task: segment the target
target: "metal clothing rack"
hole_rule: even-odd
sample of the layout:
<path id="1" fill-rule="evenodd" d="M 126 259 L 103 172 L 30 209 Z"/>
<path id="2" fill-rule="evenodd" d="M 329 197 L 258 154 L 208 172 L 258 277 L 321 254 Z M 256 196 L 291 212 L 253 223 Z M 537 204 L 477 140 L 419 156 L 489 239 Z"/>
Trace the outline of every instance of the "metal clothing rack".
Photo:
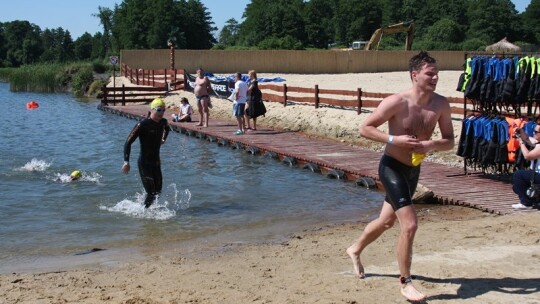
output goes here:
<path id="1" fill-rule="evenodd" d="M 525 52 L 504 53 L 504 52 L 499 53 L 495 52 L 492 53 L 488 52 L 471 51 L 473 52 L 464 52 L 464 63 L 466 64 L 468 58 L 474 56 L 483 56 L 512 57 L 517 56 L 520 58 L 526 56 L 533 56 L 538 57 L 539 54 L 533 54 Z M 480 103 L 466 97 L 464 91 L 463 102 L 463 119 L 466 119 L 469 114 L 484 114 L 487 112 Z M 529 119 L 533 119 L 537 120 L 536 113 L 537 108 L 538 110 L 538 100 L 534 100 L 531 102 L 527 103 L 527 115 L 526 115 Z M 521 111 L 516 111 L 516 113 L 512 113 L 508 112 L 508 110 L 501 106 L 501 110 L 496 114 L 508 117 L 520 117 L 519 112 Z M 467 175 L 467 158 L 464 157 L 464 174 Z M 467 106 L 468 104 L 472 104 L 472 109 L 468 109 Z M 534 105 L 534 114 L 533 111 L 533 103 Z M 536 72 L 540 74 L 540 70 Z M 482 173 L 486 174 L 484 171 Z"/>

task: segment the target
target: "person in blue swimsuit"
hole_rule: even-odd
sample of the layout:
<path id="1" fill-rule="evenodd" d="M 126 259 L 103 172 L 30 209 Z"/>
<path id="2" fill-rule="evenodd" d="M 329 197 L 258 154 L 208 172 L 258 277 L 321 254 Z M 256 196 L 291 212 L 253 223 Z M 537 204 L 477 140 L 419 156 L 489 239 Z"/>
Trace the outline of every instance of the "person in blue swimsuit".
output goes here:
<path id="1" fill-rule="evenodd" d="M 140 154 L 138 160 L 138 167 L 142 182 L 146 192 L 145 205 L 147 209 L 154 201 L 157 195 L 159 195 L 162 189 L 162 175 L 160 159 L 160 147 L 165 142 L 170 131 L 167 119 L 163 118 L 165 110 L 165 102 L 160 98 L 155 98 L 150 105 L 151 109 L 149 117 L 136 124 L 130 133 L 124 145 L 124 164 L 122 168 L 123 173 L 128 174 L 130 170 L 130 166 L 129 161 L 132 143 L 138 138 L 140 142 Z"/>
<path id="2" fill-rule="evenodd" d="M 412 83 L 412 88 L 383 99 L 377 108 L 366 120 L 360 131 L 363 137 L 386 144 L 379 166 L 379 176 L 386 192 L 386 196 L 379 217 L 367 225 L 360 238 L 345 250 L 352 260 L 356 277 L 365 278 L 364 269 L 360 259 L 362 251 L 393 225 L 397 218 L 400 226 L 400 233 L 397 244 L 397 257 L 400 274 L 401 294 L 412 302 L 425 300 L 426 296 L 412 285 L 411 270 L 413 241 L 417 228 L 417 216 L 411 200 L 416 189 L 420 172 L 420 163 L 426 153 L 435 150 L 451 150 L 454 145 L 454 139 L 450 105 L 447 99 L 434 92 L 439 79 L 436 61 L 427 52 L 420 52 L 409 60 L 409 70 Z M 438 140 L 431 137 L 438 123 L 441 135 Z M 388 133 L 382 131 L 378 128 L 386 122 L 388 126 Z"/>

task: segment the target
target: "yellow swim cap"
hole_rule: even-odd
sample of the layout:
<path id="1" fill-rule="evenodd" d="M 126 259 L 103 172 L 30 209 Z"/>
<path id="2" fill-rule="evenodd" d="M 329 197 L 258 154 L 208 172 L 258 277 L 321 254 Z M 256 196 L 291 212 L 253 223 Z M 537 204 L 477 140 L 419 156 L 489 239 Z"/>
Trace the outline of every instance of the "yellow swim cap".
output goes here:
<path id="1" fill-rule="evenodd" d="M 80 171 L 78 170 L 73 171 L 70 175 L 73 179 L 77 179 L 81 177 L 82 175 Z"/>
<path id="2" fill-rule="evenodd" d="M 150 107 L 152 109 L 154 109 L 160 107 L 165 107 L 165 102 L 160 98 L 156 98 L 151 102 Z"/>

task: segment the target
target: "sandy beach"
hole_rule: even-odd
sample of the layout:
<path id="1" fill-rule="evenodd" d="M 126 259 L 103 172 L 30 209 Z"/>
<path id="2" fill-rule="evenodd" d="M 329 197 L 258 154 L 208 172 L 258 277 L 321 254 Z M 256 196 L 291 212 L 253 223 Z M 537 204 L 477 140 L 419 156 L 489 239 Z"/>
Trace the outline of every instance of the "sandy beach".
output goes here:
<path id="1" fill-rule="evenodd" d="M 117 264 L 103 261 L 76 267 L 56 267 L 45 272 L 18 272 L 0 275 L 0 304 L 11 303 L 261 303 L 408 303 L 399 292 L 398 269 L 395 256 L 395 246 L 399 228 L 394 226 L 367 248 L 362 257 L 367 275 L 362 281 L 353 275 L 352 262 L 344 250 L 359 236 L 367 223 L 359 222 L 336 225 L 320 224 L 304 231 L 293 232 L 287 240 L 277 244 L 221 244 L 217 246 L 169 244 L 167 248 L 147 252 L 143 260 L 126 258 Z M 418 205 L 419 227 L 415 241 L 412 271 L 417 288 L 427 294 L 429 303 L 540 303 L 540 212 L 535 211 L 499 216 L 464 207 L 450 206 Z M 301 131 L 323 137 L 333 137 L 350 144 L 380 151 L 382 147 L 361 139 L 358 133 L 358 127 L 369 113 L 357 115 L 355 111 L 325 107 L 318 109 L 305 105 L 285 106 L 266 102 L 267 115 L 257 121 L 260 125 Z M 316 75 L 287 75 L 259 74 L 259 77 L 284 77 L 290 86 L 311 87 L 318 83 L 320 88 L 353 90 L 360 87 L 365 91 L 390 93 L 403 90 L 411 86 L 407 72 L 374 74 Z M 462 97 L 455 89 L 460 71 L 441 71 L 437 93 L 447 96 Z M 214 98 L 210 121 L 214 118 L 233 120 L 230 101 Z M 453 152 L 437 153 L 430 156 L 430 160 L 460 166 L 460 158 Z M 176 106 L 182 96 L 186 96 L 194 107 L 196 101 L 191 93 L 175 92 L 166 98 L 167 105 Z M 455 119 L 455 141 L 459 138 L 461 122 Z M 508 197 L 508 204 L 517 203 L 517 197 Z M 116 84 L 120 85 L 126 79 L 116 78 Z"/>

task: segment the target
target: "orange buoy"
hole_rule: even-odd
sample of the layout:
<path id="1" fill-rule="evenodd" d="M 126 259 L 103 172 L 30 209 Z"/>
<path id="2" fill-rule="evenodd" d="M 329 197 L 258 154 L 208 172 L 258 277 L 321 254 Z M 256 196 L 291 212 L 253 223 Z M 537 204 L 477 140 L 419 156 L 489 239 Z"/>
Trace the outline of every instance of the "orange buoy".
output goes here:
<path id="1" fill-rule="evenodd" d="M 38 103 L 34 101 L 29 101 L 31 102 L 26 103 L 26 108 L 29 109 L 34 109 L 39 107 L 39 104 Z"/>

